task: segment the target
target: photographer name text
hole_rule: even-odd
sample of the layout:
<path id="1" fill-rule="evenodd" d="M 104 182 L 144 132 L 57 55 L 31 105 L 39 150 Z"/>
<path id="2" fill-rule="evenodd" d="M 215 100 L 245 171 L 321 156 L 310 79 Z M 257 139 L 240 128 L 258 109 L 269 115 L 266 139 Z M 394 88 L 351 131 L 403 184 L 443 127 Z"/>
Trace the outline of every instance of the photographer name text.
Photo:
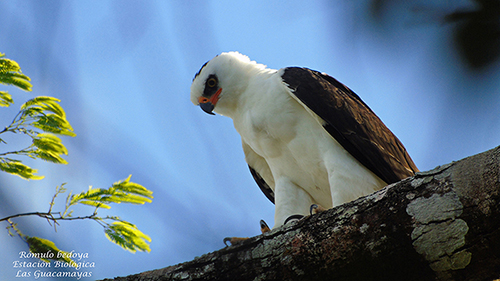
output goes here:
<path id="1" fill-rule="evenodd" d="M 43 253 L 34 253 L 22 251 L 19 254 L 19 260 L 13 261 L 13 267 L 18 269 L 15 276 L 19 278 L 30 278 L 34 277 L 35 279 L 44 278 L 73 278 L 78 279 L 92 277 L 92 272 L 87 270 L 95 267 L 95 262 L 91 262 L 84 260 L 89 257 L 88 253 L 78 253 L 73 251 L 69 252 L 60 252 L 54 253 L 50 251 Z M 47 262 L 40 259 L 49 260 L 50 258 L 54 262 Z M 37 259 L 35 260 L 27 261 L 23 259 Z"/>

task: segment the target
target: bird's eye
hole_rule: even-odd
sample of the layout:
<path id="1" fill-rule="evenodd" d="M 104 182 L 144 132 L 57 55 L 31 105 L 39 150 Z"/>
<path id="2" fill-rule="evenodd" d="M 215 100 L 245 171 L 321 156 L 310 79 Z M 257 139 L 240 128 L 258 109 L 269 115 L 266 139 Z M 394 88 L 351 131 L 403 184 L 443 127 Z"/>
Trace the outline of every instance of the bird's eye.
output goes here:
<path id="1" fill-rule="evenodd" d="M 213 86 L 214 88 L 217 84 L 217 80 L 214 78 L 209 78 L 207 81 L 207 85 L 212 88 Z"/>

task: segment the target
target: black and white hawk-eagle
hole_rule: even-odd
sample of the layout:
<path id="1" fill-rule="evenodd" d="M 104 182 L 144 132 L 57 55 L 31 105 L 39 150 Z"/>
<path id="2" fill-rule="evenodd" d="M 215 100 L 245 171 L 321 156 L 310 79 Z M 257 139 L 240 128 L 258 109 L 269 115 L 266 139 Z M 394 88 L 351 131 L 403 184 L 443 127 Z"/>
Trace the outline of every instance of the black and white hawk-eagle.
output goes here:
<path id="1" fill-rule="evenodd" d="M 215 112 L 233 119 L 234 126 L 241 136 L 246 161 L 255 180 L 268 199 L 275 204 L 275 227 L 282 225 L 289 218 L 298 215 L 308 215 L 313 204 L 330 208 L 371 193 L 389 184 L 413 175 L 418 170 L 402 144 L 366 104 L 351 90 L 331 76 L 307 68 L 291 67 L 274 70 L 250 60 L 247 56 L 234 52 L 221 54 L 204 64 L 193 80 L 191 88 L 191 101 L 209 114 Z"/>

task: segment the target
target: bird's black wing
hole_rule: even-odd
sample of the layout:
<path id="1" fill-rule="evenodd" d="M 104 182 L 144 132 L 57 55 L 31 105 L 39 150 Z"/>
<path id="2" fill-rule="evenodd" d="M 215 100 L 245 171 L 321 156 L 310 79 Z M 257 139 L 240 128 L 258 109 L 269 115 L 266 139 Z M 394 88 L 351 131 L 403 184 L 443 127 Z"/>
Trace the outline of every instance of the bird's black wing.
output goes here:
<path id="1" fill-rule="evenodd" d="M 312 111 L 325 121 L 324 128 L 334 138 L 352 155 L 362 164 L 388 184 L 392 183 L 413 175 L 418 169 L 399 140 L 361 99 L 351 90 L 331 76 L 305 68 L 291 67 L 284 69 L 283 80 L 298 99 Z"/>

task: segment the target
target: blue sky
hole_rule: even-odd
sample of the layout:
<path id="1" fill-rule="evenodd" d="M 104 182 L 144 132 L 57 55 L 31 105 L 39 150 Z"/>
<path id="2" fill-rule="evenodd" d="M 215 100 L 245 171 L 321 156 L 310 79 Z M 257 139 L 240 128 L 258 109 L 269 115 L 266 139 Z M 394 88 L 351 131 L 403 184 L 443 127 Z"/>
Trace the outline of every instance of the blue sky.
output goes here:
<path id="1" fill-rule="evenodd" d="M 330 74 L 354 90 L 402 141 L 419 168 L 425 170 L 490 149 L 500 144 L 500 83 L 498 62 L 481 72 L 473 72 L 464 65 L 453 44 L 454 24 L 444 24 L 438 16 L 457 8 L 439 1 L 417 1 L 410 6 L 389 1 L 391 5 L 378 20 L 371 14 L 370 1 L 240 1 L 22 1 L 5 0 L 0 3 L 0 51 L 20 64 L 24 73 L 32 78 L 33 91 L 28 93 L 4 87 L 14 95 L 15 106 L 0 109 L 0 119 L 6 126 L 24 101 L 37 95 L 49 95 L 59 98 L 78 137 L 62 139 L 69 151 L 65 166 L 27 161 L 46 177 L 41 181 L 26 181 L 12 175 L 0 174 L 0 217 L 23 212 L 46 211 L 56 186 L 67 181 L 66 187 L 76 193 L 90 187 L 105 187 L 132 174 L 132 180 L 154 191 L 153 203 L 141 206 L 118 205 L 101 215 L 117 215 L 135 224 L 152 238 L 151 252 L 131 254 L 108 241 L 99 225 L 90 221 L 63 222 L 56 231 L 42 219 L 21 218 L 16 221 L 26 234 L 51 239 L 63 250 L 88 253 L 88 261 L 95 262 L 92 279 L 127 275 L 179 263 L 223 247 L 222 239 L 227 236 L 251 236 L 259 234 L 259 219 L 273 224 L 274 207 L 265 197 L 254 182 L 245 163 L 239 136 L 228 118 L 208 115 L 190 103 L 189 89 L 193 76 L 206 61 L 223 51 L 238 51 L 269 67 L 304 66 Z M 11 265 L 27 247 L 20 239 L 8 237 L 6 230 L 0 237 L 0 273 L 14 280 L 17 269 Z M 10 137 L 8 148 L 20 146 L 18 138 Z M 93 210 L 81 208 L 78 214 L 87 215 Z M 64 205 L 64 198 L 59 198 L 55 207 Z M 461 7 L 471 6 L 466 0 Z"/>

